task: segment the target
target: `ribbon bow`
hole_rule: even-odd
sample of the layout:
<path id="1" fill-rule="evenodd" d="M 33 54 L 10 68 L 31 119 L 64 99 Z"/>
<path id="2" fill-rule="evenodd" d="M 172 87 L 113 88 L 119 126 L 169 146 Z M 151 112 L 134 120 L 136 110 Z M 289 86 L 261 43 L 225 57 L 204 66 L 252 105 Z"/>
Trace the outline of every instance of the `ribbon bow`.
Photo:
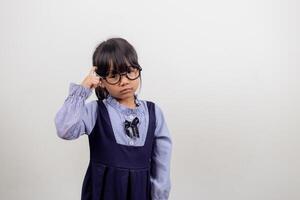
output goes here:
<path id="1" fill-rule="evenodd" d="M 137 126 L 139 122 L 139 120 L 136 116 L 131 122 L 126 120 L 125 120 L 124 124 L 126 135 L 127 135 L 131 138 L 135 137 L 139 138 L 139 132 Z"/>

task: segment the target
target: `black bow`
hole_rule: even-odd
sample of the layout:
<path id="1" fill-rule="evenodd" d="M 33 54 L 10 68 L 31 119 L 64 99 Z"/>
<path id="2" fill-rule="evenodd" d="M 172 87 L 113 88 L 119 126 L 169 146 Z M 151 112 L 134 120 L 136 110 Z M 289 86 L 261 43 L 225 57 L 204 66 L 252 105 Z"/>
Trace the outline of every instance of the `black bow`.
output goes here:
<path id="1" fill-rule="evenodd" d="M 139 122 L 139 120 L 136 116 L 131 122 L 126 120 L 125 119 L 124 125 L 126 134 L 131 138 L 135 137 L 139 138 L 139 132 L 137 126 Z"/>

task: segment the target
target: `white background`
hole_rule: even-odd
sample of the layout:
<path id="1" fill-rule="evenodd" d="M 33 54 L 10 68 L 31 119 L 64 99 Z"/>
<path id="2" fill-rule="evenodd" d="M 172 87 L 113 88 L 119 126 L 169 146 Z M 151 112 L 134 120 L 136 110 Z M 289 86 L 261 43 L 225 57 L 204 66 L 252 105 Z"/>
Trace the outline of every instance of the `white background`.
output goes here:
<path id="1" fill-rule="evenodd" d="M 26 200 L 79 200 L 83 178 L 88 162 L 88 138 L 83 136 L 73 141 L 63 140 L 57 137 L 54 122 L 54 116 L 67 97 L 70 82 L 80 83 L 87 74 L 92 64 L 92 54 L 97 44 L 111 37 L 124 37 L 136 48 L 143 71 L 143 81 L 140 98 L 155 101 L 163 110 L 174 142 L 171 168 L 172 186 L 170 200 L 194 199 L 205 200 L 300 200 L 300 140 L 299 71 L 300 29 L 299 0 L 260 0 L 164 1 L 123 1 L 19 0 L 0 0 L 0 83 L 1 99 L 0 110 L 1 130 L 0 153 L 1 158 L 0 171 L 0 198 L 7 200 L 21 199 Z M 94 93 L 87 101 L 96 99 Z"/>

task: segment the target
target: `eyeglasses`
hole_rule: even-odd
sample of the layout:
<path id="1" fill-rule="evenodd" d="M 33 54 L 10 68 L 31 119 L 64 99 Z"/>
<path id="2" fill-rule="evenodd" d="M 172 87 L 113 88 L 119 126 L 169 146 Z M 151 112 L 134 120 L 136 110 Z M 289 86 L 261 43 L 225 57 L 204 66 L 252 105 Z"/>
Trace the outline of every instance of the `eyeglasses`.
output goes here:
<path id="1" fill-rule="evenodd" d="M 101 77 L 107 81 L 107 83 L 108 83 L 112 85 L 118 84 L 121 80 L 121 78 L 124 74 L 129 80 L 135 80 L 140 77 L 140 71 L 143 69 L 139 68 L 136 68 L 130 67 L 128 71 L 127 72 L 119 73 L 111 73 L 107 76 L 105 77 Z"/>

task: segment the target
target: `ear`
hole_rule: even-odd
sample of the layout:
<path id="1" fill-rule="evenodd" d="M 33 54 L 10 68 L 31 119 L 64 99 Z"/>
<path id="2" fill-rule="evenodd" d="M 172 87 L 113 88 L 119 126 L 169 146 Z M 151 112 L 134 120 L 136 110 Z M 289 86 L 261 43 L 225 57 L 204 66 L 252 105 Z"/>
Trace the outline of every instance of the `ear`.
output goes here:
<path id="1" fill-rule="evenodd" d="M 105 83 L 104 85 L 103 81 L 101 81 L 100 84 L 101 87 L 105 88 Z"/>
<path id="2" fill-rule="evenodd" d="M 103 84 L 103 80 L 100 79 L 100 82 L 98 84 L 99 87 L 104 88 L 105 88 L 105 85 Z"/>
<path id="3" fill-rule="evenodd" d="M 96 86 L 103 88 L 104 88 L 106 87 L 102 84 L 104 83 L 100 83 Z"/>

